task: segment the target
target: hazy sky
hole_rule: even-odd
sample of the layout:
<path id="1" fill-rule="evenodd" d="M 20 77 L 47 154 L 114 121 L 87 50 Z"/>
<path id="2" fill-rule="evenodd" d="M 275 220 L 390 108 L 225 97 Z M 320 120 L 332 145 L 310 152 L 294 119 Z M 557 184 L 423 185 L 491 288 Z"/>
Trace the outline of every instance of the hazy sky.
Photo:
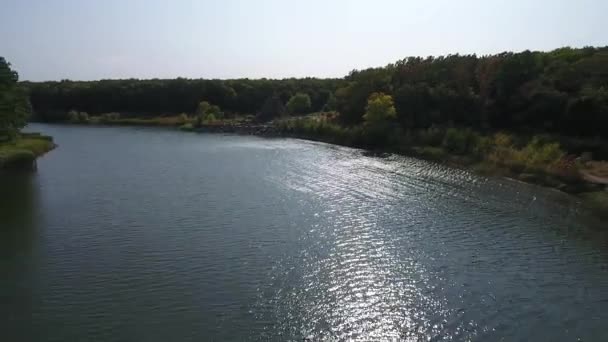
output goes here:
<path id="1" fill-rule="evenodd" d="M 121 78 L 171 78 L 175 77 L 206 78 L 275 78 L 308 76 L 341 77 L 351 70 L 384 65 L 410 55 L 433 55 L 453 53 L 470 53 L 485 54 L 511 50 L 548 50 L 562 46 L 608 45 L 608 0 L 365 0 L 197 0 L 1 0 L 0 25 L 0 56 L 6 57 L 20 73 L 21 79 L 38 80 Z"/>

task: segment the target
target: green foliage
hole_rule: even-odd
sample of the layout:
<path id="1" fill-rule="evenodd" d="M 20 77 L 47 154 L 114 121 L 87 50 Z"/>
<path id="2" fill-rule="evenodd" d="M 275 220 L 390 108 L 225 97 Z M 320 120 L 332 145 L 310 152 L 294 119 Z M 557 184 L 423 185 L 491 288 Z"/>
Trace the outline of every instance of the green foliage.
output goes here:
<path id="1" fill-rule="evenodd" d="M 189 121 L 188 115 L 184 113 L 181 113 L 178 117 L 179 122 L 182 124 L 187 124 Z"/>
<path id="2" fill-rule="evenodd" d="M 15 138 L 20 129 L 25 126 L 32 111 L 30 102 L 26 93 L 18 83 L 18 73 L 10 68 L 10 64 L 2 57 L 0 57 L 0 140 L 11 140 Z"/>
<path id="3" fill-rule="evenodd" d="M 476 152 L 479 143 L 481 138 L 480 135 L 468 128 L 464 129 L 452 128 L 447 128 L 443 141 L 443 146 L 446 151 L 456 154 L 470 154 Z"/>
<path id="4" fill-rule="evenodd" d="M 100 114 L 99 121 L 102 123 L 111 123 L 111 122 L 119 120 L 121 118 L 120 113 L 114 112 L 112 113 L 105 113 L 101 115 Z"/>
<path id="5" fill-rule="evenodd" d="M 519 157 L 522 162 L 529 167 L 541 168 L 545 169 L 552 166 L 563 158 L 565 154 L 561 149 L 559 143 L 555 143 L 543 142 L 540 138 L 535 136 L 520 152 Z"/>
<path id="6" fill-rule="evenodd" d="M 276 118 L 280 118 L 286 115 L 286 111 L 285 107 L 282 101 L 279 96 L 273 95 L 267 99 L 262 107 L 256 116 L 256 121 L 261 122 L 265 122 L 270 121 Z"/>
<path id="7" fill-rule="evenodd" d="M 330 94 L 325 104 L 322 108 L 322 109 L 324 112 L 335 111 L 337 108 L 337 102 L 336 97 L 332 94 Z"/>
<path id="8" fill-rule="evenodd" d="M 211 105 L 208 101 L 203 101 L 199 103 L 196 113 L 197 117 L 196 118 L 196 125 L 199 126 L 206 122 L 213 122 L 218 119 L 223 119 L 224 115 L 219 106 L 215 105 Z"/>
<path id="9" fill-rule="evenodd" d="M 496 133 L 494 137 L 493 145 L 489 149 L 487 160 L 498 165 L 506 166 L 513 171 L 518 173 L 523 172 L 539 172 L 543 173 L 550 172 L 553 166 L 557 164 L 565 155 L 564 151 L 560 147 L 558 143 L 547 141 L 537 136 L 533 137 L 523 148 L 519 149 L 514 145 L 512 136 L 504 133 Z"/>
<path id="10" fill-rule="evenodd" d="M 72 110 L 68 112 L 68 121 L 72 123 L 89 123 L 89 117 L 88 113 L 84 112 L 80 112 L 73 110 Z"/>
<path id="11" fill-rule="evenodd" d="M 88 113 L 84 112 L 79 112 L 78 118 L 79 122 L 85 123 L 89 122 L 89 117 Z"/>
<path id="12" fill-rule="evenodd" d="M 207 115 L 206 120 L 208 122 L 215 122 L 217 119 L 213 113 L 211 113 Z"/>
<path id="13" fill-rule="evenodd" d="M 0 169 L 13 166 L 14 165 L 30 165 L 35 158 L 51 150 L 54 146 L 52 138 L 47 136 L 29 134 L 22 137 L 18 137 L 13 141 L 9 143 L 0 143 Z"/>
<path id="14" fill-rule="evenodd" d="M 392 68 L 389 66 L 385 68 L 372 68 L 360 71 L 355 70 L 345 77 L 346 85 L 337 89 L 335 93 L 336 101 L 336 108 L 340 114 L 340 120 L 346 124 L 356 124 L 362 122 L 368 100 L 371 94 L 376 92 L 389 93 L 391 86 L 391 80 Z"/>
<path id="15" fill-rule="evenodd" d="M 310 112 L 312 106 L 310 96 L 304 93 L 297 93 L 289 99 L 286 105 L 287 111 L 291 114 L 305 114 Z"/>
<path id="16" fill-rule="evenodd" d="M 287 102 L 289 111 L 298 114 L 323 110 L 338 110 L 341 123 L 351 126 L 363 123 L 370 94 L 383 93 L 393 97 L 397 120 L 403 130 L 417 130 L 437 126 L 469 127 L 481 131 L 510 131 L 527 130 L 526 134 L 542 131 L 571 136 L 608 136 L 608 47 L 575 49 L 567 47 L 548 52 L 525 51 L 484 56 L 468 55 L 453 55 L 434 57 L 409 57 L 384 67 L 353 71 L 342 79 L 319 79 L 251 80 L 247 79 L 227 80 L 180 79 L 166 80 L 106 80 L 90 82 L 63 81 L 59 82 L 24 83 L 30 92 L 32 104 L 41 121 L 65 120 L 65 114 L 69 108 L 96 114 L 121 111 L 127 112 L 134 118 L 146 118 L 164 113 L 206 112 L 206 108 L 198 109 L 202 98 L 230 113 L 257 114 L 258 121 L 265 122 L 284 115 L 283 104 Z M 0 73 L 6 85 L 16 81 L 16 74 L 5 67 Z M 221 114 L 213 112 L 216 118 L 221 119 Z"/>
<path id="17" fill-rule="evenodd" d="M 367 124 L 376 124 L 385 122 L 396 119 L 396 112 L 393 101 L 392 96 L 381 93 L 374 93 L 370 95 L 366 108 L 366 111 L 363 117 Z"/>
<path id="18" fill-rule="evenodd" d="M 30 91 L 32 104 L 36 112 L 38 121 L 67 121 L 66 113 L 72 109 L 87 112 L 94 116 L 110 112 L 128 113 L 129 117 L 144 119 L 169 113 L 196 113 L 201 100 L 220 107 L 223 112 L 241 115 L 255 115 L 260 111 L 267 99 L 276 95 L 285 103 L 293 95 L 299 93 L 307 94 L 311 101 L 311 112 L 320 111 L 337 88 L 341 87 L 345 82 L 340 79 L 320 79 L 312 78 L 273 80 L 269 79 L 243 79 L 225 80 L 191 79 L 177 78 L 179 79 L 164 79 L 142 80 L 135 79 L 90 81 L 24 82 L 25 87 Z M 219 119 L 220 115 L 213 113 Z"/>
<path id="19" fill-rule="evenodd" d="M 417 141 L 422 145 L 431 146 L 436 146 L 434 147 L 440 146 L 443 142 L 444 138 L 444 134 L 445 134 L 443 130 L 435 126 L 432 126 L 427 129 L 420 130 L 415 134 L 417 135 L 415 139 Z"/>
<path id="20" fill-rule="evenodd" d="M 316 116 L 310 116 L 295 118 L 283 119 L 275 121 L 275 125 L 278 130 L 286 134 L 293 134 L 297 136 L 302 135 L 310 138 L 314 138 L 338 144 L 353 146 L 360 146 L 364 144 L 363 132 L 359 127 L 347 128 L 335 123 L 331 116 L 323 115 Z"/>
<path id="21" fill-rule="evenodd" d="M 196 112 L 197 117 L 198 116 L 205 116 L 210 110 L 212 105 L 208 102 L 206 101 L 202 101 L 198 104 Z"/>

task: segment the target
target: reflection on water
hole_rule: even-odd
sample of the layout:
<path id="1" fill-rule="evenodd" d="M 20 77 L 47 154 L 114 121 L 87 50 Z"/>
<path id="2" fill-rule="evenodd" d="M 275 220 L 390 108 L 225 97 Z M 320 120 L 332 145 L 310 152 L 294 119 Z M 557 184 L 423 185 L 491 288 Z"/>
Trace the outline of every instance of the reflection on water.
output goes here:
<path id="1" fill-rule="evenodd" d="M 31 245 L 36 237 L 35 230 L 37 191 L 37 186 L 35 183 L 34 175 L 29 174 L 5 173 L 0 174 L 0 216 L 2 219 L 2 225 L 0 229 L 0 253 L 6 258 L 10 258 L 25 255 L 29 252 Z"/>
<path id="2" fill-rule="evenodd" d="M 0 328 L 13 340 L 249 340 L 466 340 L 607 340 L 605 304 L 608 300 L 608 240 L 600 222 L 585 215 L 573 197 L 521 183 L 486 178 L 415 159 L 386 155 L 370 155 L 358 150 L 296 140 L 214 135 L 193 135 L 157 129 L 41 126 L 37 128 L 54 136 L 61 147 L 39 161 L 39 174 L 20 182 L 7 181 L 23 199 L 0 204 L 3 225 L 1 271 L 7 280 L 0 285 L 1 315 L 12 318 L 0 322 Z"/>
<path id="3" fill-rule="evenodd" d="M 31 277 L 34 272 L 34 247 L 39 238 L 37 228 L 37 207 L 38 193 L 34 175 L 5 173 L 0 173 L 0 297 L 0 317 L 3 322 L 1 326 L 3 336 L 8 337 L 15 335 L 16 327 L 31 319 L 32 308 Z M 18 335 L 25 338 L 26 334 Z"/>

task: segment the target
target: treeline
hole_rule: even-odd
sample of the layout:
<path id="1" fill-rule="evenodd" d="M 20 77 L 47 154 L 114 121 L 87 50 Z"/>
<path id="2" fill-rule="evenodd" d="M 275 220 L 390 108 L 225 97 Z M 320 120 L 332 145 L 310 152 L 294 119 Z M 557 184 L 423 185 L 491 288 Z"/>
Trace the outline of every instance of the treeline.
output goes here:
<path id="1" fill-rule="evenodd" d="M 277 80 L 261 79 L 212 80 L 179 78 L 163 80 L 159 79 L 145 80 L 130 79 L 124 80 L 76 81 L 65 80 L 56 82 L 26 82 L 38 121 L 63 121 L 69 119 L 67 113 L 73 110 L 94 115 L 119 111 L 123 116 L 138 117 L 149 117 L 167 114 L 194 113 L 201 102 L 205 101 L 220 107 L 223 112 L 230 114 L 256 114 L 270 97 L 278 97 L 283 104 L 287 103 L 293 95 L 300 93 L 308 95 L 310 99 L 310 111 L 320 111 L 329 109 L 326 105 L 336 91 L 345 81 L 337 79 L 319 79 L 313 78 Z"/>
<path id="2" fill-rule="evenodd" d="M 336 91 L 337 108 L 344 123 L 361 123 L 369 95 L 375 92 L 381 92 L 393 96 L 398 120 L 404 128 L 426 128 L 436 125 L 447 125 L 465 126 L 483 130 L 544 131 L 572 135 L 608 135 L 608 47 L 600 48 L 589 47 L 580 49 L 563 48 L 548 52 L 536 52 L 506 53 L 480 57 L 473 55 L 451 55 L 443 57 L 410 57 L 385 67 L 353 72 L 346 77 L 347 85 Z"/>
<path id="3" fill-rule="evenodd" d="M 257 114 L 269 98 L 278 98 L 284 105 L 298 93 L 300 103 L 306 102 L 305 94 L 310 98 L 310 112 L 336 109 L 339 113 L 338 120 L 348 127 L 362 122 L 368 100 L 372 93 L 381 93 L 392 97 L 396 111 L 395 119 L 403 129 L 428 128 L 434 126 L 464 126 L 487 131 L 507 130 L 512 131 L 545 132 L 576 136 L 608 136 L 608 47 L 599 48 L 587 47 L 582 49 L 562 48 L 548 52 L 503 53 L 489 56 L 463 55 L 451 55 L 439 57 L 410 57 L 384 67 L 354 71 L 342 79 L 317 79 L 313 78 L 276 80 L 197 80 L 185 79 L 163 80 L 105 80 L 90 82 L 61 81 L 57 82 L 27 83 L 34 108 L 40 119 L 48 121 L 65 119 L 67 111 L 76 110 L 95 114 L 109 112 L 131 113 L 131 115 L 156 115 L 164 113 L 194 113 L 200 101 L 207 101 L 228 113 Z"/>

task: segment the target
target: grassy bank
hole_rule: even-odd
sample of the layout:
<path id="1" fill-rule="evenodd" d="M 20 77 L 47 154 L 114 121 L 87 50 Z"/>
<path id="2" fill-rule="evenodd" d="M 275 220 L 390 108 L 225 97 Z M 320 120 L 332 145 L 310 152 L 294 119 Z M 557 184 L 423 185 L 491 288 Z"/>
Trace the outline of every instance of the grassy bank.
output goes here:
<path id="1" fill-rule="evenodd" d="M 201 118 L 195 115 L 188 115 L 184 113 L 176 115 L 167 115 L 151 117 L 133 117 L 121 115 L 120 113 L 109 113 L 98 115 L 92 115 L 82 112 L 70 112 L 70 119 L 66 122 L 76 124 L 90 124 L 113 125 L 138 126 L 153 126 L 178 127 L 186 131 L 194 130 L 199 127 L 204 126 L 230 126 L 247 125 L 251 124 L 253 120 L 253 116 L 247 116 L 243 115 L 226 118 L 217 119 L 213 117 L 209 117 Z"/>
<path id="2" fill-rule="evenodd" d="M 29 170 L 35 168 L 35 162 L 36 158 L 51 150 L 55 147 L 52 137 L 42 135 L 35 133 L 23 133 L 14 141 L 0 143 L 0 169 L 27 169 Z"/>

